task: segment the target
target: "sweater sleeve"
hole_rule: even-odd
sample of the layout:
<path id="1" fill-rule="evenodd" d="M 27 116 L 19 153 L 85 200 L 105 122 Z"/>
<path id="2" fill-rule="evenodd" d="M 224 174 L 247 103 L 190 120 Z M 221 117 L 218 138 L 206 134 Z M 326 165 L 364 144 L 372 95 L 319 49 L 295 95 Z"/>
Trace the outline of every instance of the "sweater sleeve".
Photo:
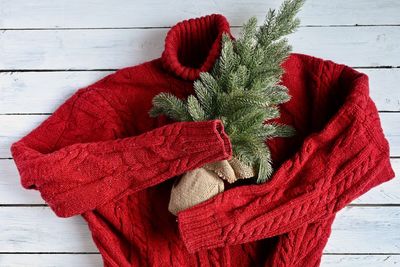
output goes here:
<path id="1" fill-rule="evenodd" d="M 373 187 L 394 177 L 394 173 L 391 167 L 389 159 L 389 147 L 381 128 L 377 110 L 369 96 L 364 106 L 355 105 L 351 99 L 332 119 L 327 125 L 323 131 L 311 135 L 305 140 L 301 149 L 294 157 L 285 162 L 275 173 L 270 182 L 260 185 L 252 185 L 238 190 L 234 188 L 223 193 L 208 201 L 184 211 L 178 214 L 179 229 L 183 240 L 190 252 L 224 246 L 244 243 L 280 235 L 293 231 L 316 221 L 332 216 L 350 202 Z"/>
<path id="2" fill-rule="evenodd" d="M 122 196 L 127 193 L 132 193 L 154 185 L 170 178 L 201 166 L 205 163 L 229 158 L 232 152 L 229 138 L 225 133 L 221 121 L 217 120 L 198 122 L 177 122 L 154 129 L 139 135 L 120 138 L 115 138 L 118 121 L 117 117 L 113 118 L 111 108 L 95 92 L 81 89 L 61 106 L 46 120 L 38 127 L 11 147 L 11 151 L 20 174 L 22 185 L 26 188 L 39 190 L 43 198 L 58 216 L 65 217 L 83 213 Z"/>

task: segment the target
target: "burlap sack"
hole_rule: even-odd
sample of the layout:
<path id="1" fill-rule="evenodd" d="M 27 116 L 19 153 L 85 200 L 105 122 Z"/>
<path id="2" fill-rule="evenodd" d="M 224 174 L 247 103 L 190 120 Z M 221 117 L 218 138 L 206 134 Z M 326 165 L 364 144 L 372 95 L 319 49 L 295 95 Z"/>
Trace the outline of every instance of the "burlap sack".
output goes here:
<path id="1" fill-rule="evenodd" d="M 239 179 L 244 179 L 254 177 L 255 173 L 254 169 L 250 166 L 244 164 L 236 158 L 234 156 L 230 161 L 225 160 L 213 163 L 209 163 L 203 166 L 205 169 L 213 171 L 221 178 L 225 180 L 230 183 L 234 183 Z"/>
<path id="2" fill-rule="evenodd" d="M 256 176 L 256 174 L 254 168 L 243 163 L 236 158 L 234 156 L 232 159 L 228 161 L 235 173 L 236 179 L 245 179 L 250 178 Z"/>
<path id="3" fill-rule="evenodd" d="M 222 160 L 224 161 L 213 162 L 215 163 L 209 163 L 205 165 L 204 164 L 204 168 L 217 174 L 219 178 L 223 179 L 231 183 L 235 182 L 237 180 L 235 175 L 235 171 L 234 170 L 227 160 Z"/>
<path id="4" fill-rule="evenodd" d="M 226 160 L 207 164 L 200 168 L 187 172 L 173 185 L 168 210 L 175 215 L 180 211 L 205 201 L 219 193 L 224 191 L 224 182 L 220 179 L 224 179 L 230 183 L 234 182 L 238 179 L 250 178 L 256 175 L 253 168 L 242 163 L 235 158 L 228 161 Z"/>
<path id="5" fill-rule="evenodd" d="M 219 178 L 215 172 L 207 170 L 203 168 L 199 168 L 194 170 L 187 172 L 181 177 L 179 181 L 173 185 L 168 209 L 172 214 L 176 215 L 180 211 L 186 209 L 202 202 L 224 191 L 224 182 Z"/>

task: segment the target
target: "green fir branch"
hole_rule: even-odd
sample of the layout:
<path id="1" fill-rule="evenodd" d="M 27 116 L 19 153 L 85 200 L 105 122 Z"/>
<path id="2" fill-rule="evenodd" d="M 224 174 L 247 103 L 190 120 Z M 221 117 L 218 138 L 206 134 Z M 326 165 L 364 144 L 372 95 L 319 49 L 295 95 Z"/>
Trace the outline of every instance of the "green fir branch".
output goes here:
<path id="1" fill-rule="evenodd" d="M 163 114 L 177 121 L 197 121 L 215 119 L 219 119 L 223 122 L 225 130 L 231 141 L 234 156 L 245 164 L 254 167 L 257 171 L 256 183 L 261 183 L 267 181 L 273 173 L 270 150 L 266 143 L 268 139 L 279 137 L 289 137 L 294 135 L 296 130 L 291 126 L 269 121 L 280 117 L 279 105 L 290 100 L 289 89 L 280 84 L 284 70 L 281 65 L 291 52 L 291 48 L 285 36 L 295 31 L 301 22 L 295 17 L 305 0 L 285 0 L 278 11 L 269 10 L 262 25 L 257 28 L 257 20 L 254 16 L 244 24 L 239 38 L 233 41 L 227 33 L 223 34 L 220 57 L 216 61 L 211 71 L 201 73 L 199 79 L 194 82 L 195 95 L 190 95 L 186 100 L 182 100 L 168 93 L 162 93 L 154 97 L 153 104 L 150 114 L 153 117 Z"/>

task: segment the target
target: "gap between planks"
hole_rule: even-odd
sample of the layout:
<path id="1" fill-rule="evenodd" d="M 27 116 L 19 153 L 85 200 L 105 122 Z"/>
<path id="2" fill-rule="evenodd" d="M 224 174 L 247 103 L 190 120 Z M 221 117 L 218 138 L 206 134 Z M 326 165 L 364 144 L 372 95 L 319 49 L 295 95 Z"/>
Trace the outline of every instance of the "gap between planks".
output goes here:
<path id="1" fill-rule="evenodd" d="M 105 68 L 99 69 L 75 69 L 69 68 L 71 69 L 0 69 L 0 73 L 9 72 L 9 73 L 30 72 L 90 72 L 94 71 L 103 72 L 118 71 L 119 69 L 112 68 L 110 69 Z M 376 69 L 399 69 L 400 67 L 400 66 L 349 66 L 352 68 L 361 70 Z"/>
<path id="2" fill-rule="evenodd" d="M 28 208 L 43 207 L 48 207 L 48 205 L 46 204 L 0 204 L 0 208 L 19 208 L 19 207 L 23 208 L 30 207 Z M 345 207 L 400 207 L 400 204 L 349 204 Z"/>
<path id="3" fill-rule="evenodd" d="M 2 208 L 0 214 L 4 221 L 0 235 L 0 251 L 5 252 L 97 252 L 98 251 L 90 237 L 87 224 L 79 215 L 72 218 L 57 218 L 50 208 L 41 208 L 37 210 L 32 208 L 14 209 Z M 399 225 L 400 209 L 384 208 L 347 207 L 337 213 L 337 217 L 332 227 L 332 234 L 330 239 L 327 244 L 325 251 L 327 253 L 355 253 L 359 254 L 380 253 L 400 253 L 399 248 L 397 245 L 400 238 L 395 230 Z M 33 233 L 29 236 L 23 235 L 27 232 Z M 13 224 L 15 218 L 21 218 Z M 372 243 L 366 241 L 374 239 Z M 50 233 L 47 229 L 53 229 Z"/>
<path id="4" fill-rule="evenodd" d="M 35 30 L 40 31 L 65 30 L 105 30 L 132 30 L 138 29 L 142 30 L 153 29 L 169 29 L 172 27 L 170 26 L 134 26 L 130 27 L 78 27 L 70 28 L 66 27 L 32 28 L 0 28 L 0 31 L 31 31 Z M 345 27 L 400 27 L 400 24 L 348 24 L 350 25 L 342 24 L 321 25 L 300 25 L 299 28 L 329 28 L 338 27 L 336 28 Z M 243 27 L 238 25 L 230 25 L 231 28 L 237 29 L 241 29 Z"/>
<path id="5" fill-rule="evenodd" d="M 133 27 L 167 27 L 173 25 L 177 22 L 186 19 L 193 18 L 212 13 L 219 13 L 226 16 L 231 25 L 240 25 L 251 16 L 256 16 L 261 22 L 269 8 L 278 8 L 283 0 L 274 0 L 266 1 L 258 0 L 249 2 L 236 0 L 224 0 L 220 1 L 210 0 L 197 1 L 193 0 L 163 3 L 158 0 L 148 0 L 144 2 L 134 1 L 127 1 L 122 5 L 116 5 L 114 1 L 103 0 L 97 1 L 63 0 L 57 1 L 48 0 L 34 1 L 27 8 L 23 8 L 23 4 L 19 1 L 7 0 L 2 0 L 0 4 L 2 16 L 1 28 L 13 29 L 30 28 L 34 29 L 43 28 L 120 28 Z M 341 0 L 329 1 L 307 0 L 298 15 L 303 25 L 318 26 L 318 25 L 329 26 L 343 25 L 347 26 L 364 25 L 399 25 L 400 22 L 397 11 L 400 6 L 397 0 L 359 0 L 355 1 Z"/>
<path id="6" fill-rule="evenodd" d="M 100 255 L 100 252 L 0 252 L 0 255 Z M 354 256 L 358 255 L 362 256 L 367 255 L 375 256 L 396 255 L 400 255 L 400 253 L 333 253 L 325 252 L 327 253 L 323 253 L 323 255 L 333 255 L 342 256 L 347 255 L 349 256 L 354 255 Z"/>
<path id="7" fill-rule="evenodd" d="M 27 266 L 38 267 L 52 267 L 56 266 L 63 267 L 75 266 L 86 267 L 103 266 L 103 261 L 101 255 L 97 254 L 89 255 L 79 255 L 81 254 L 73 255 L 67 254 L 63 255 L 51 254 L 41 254 L 37 255 L 33 254 L 11 254 L 1 255 L 0 253 L 2 266 L 19 266 L 23 267 Z M 383 255 L 359 255 L 355 254 L 345 255 L 347 254 L 339 255 L 341 254 L 335 255 L 323 254 L 320 266 L 344 267 L 363 266 L 368 266 L 383 267 L 396 265 L 400 260 L 400 256 L 395 254 Z"/>
<path id="8" fill-rule="evenodd" d="M 44 115 L 49 116 L 53 114 L 51 113 L 0 113 L 0 116 L 5 116 L 20 115 L 25 116 L 23 115 L 29 116 L 34 115 L 32 116 L 39 115 Z M 400 111 L 381 110 L 377 111 L 380 113 L 392 113 L 396 114 L 396 113 L 400 114 Z"/>

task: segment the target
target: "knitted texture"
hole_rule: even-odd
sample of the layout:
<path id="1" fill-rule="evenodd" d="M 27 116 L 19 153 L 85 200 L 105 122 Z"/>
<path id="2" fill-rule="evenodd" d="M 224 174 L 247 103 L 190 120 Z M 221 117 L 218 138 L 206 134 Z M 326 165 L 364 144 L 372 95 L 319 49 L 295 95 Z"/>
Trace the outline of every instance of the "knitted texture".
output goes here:
<path id="1" fill-rule="evenodd" d="M 229 32 L 229 25 L 222 15 L 211 15 L 206 17 L 180 22 L 168 32 L 162 57 L 133 67 L 124 68 L 77 92 L 56 110 L 48 119 L 26 136 L 12 145 L 11 151 L 21 176 L 22 185 L 27 188 L 40 190 L 42 196 L 58 216 L 65 217 L 81 214 L 85 219 L 106 266 L 318 266 L 335 214 L 353 200 L 373 187 L 395 177 L 390 165 L 388 143 L 382 131 L 377 110 L 369 95 L 367 76 L 343 65 L 305 55 L 293 54 L 282 64 L 286 72 L 281 83 L 288 87 L 292 99 L 281 106 L 281 116 L 277 122 L 294 125 L 297 136 L 290 138 L 277 138 L 269 141 L 275 172 L 268 183 L 246 185 L 246 180 L 240 180 L 212 198 L 181 212 L 175 217 L 167 210 L 174 177 L 212 162 L 232 159 L 232 146 L 220 120 L 174 123 L 163 116 L 151 119 L 148 115 L 152 98 L 160 92 L 170 92 L 182 99 L 193 93 L 193 83 L 201 71 L 208 71 L 218 57 L 222 32 Z"/>

